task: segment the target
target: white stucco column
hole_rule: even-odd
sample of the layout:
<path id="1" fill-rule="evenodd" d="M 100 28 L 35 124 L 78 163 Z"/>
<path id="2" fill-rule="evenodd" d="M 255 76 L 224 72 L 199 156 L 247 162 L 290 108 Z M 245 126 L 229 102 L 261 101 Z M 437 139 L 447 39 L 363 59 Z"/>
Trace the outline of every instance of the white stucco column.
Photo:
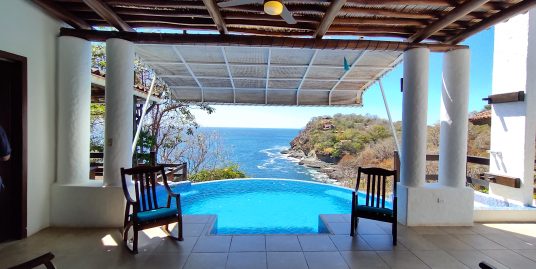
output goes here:
<path id="1" fill-rule="evenodd" d="M 470 63 L 470 53 L 469 49 L 458 49 L 444 53 L 442 83 L 440 125 L 439 173 L 439 183 L 445 186 L 450 187 L 460 188 L 465 186 L 466 176 L 467 143 L 468 129 L 468 107 Z"/>
<path id="2" fill-rule="evenodd" d="M 134 82 L 134 49 L 131 42 L 120 39 L 111 38 L 107 40 L 106 45 L 107 66 L 106 75 L 106 84 L 105 99 L 106 107 L 105 130 L 104 169 L 104 186 L 120 186 L 121 182 L 120 171 L 120 167 L 132 167 L 131 149 L 133 137 L 133 93 L 132 93 Z"/>
<path id="3" fill-rule="evenodd" d="M 510 19 L 506 22 L 496 25 L 495 30 L 494 44 L 492 94 L 498 94 L 525 91 L 525 101 L 492 104 L 492 114 L 490 156 L 490 173 L 518 178 L 521 180 L 521 188 L 514 188 L 492 183 L 490 183 L 490 194 L 499 196 L 511 202 L 532 205 L 536 125 L 536 10 L 532 9 L 529 13 L 522 14 Z"/>
<path id="4" fill-rule="evenodd" d="M 58 40 L 58 114 L 57 167 L 57 184 L 69 184 L 85 182 L 89 180 L 90 125 L 91 81 L 91 45 L 89 41 L 75 37 L 61 36 Z"/>
<path id="5" fill-rule="evenodd" d="M 427 134 L 428 84 L 429 50 L 422 48 L 407 50 L 404 55 L 404 71 L 402 127 L 401 170 L 401 182 L 397 184 L 398 206 L 398 222 L 408 226 L 464 226 L 473 224 L 473 190 L 466 187 L 455 188 L 437 183 L 425 183 Z M 445 83 L 443 97 L 451 93 L 452 103 L 446 104 L 446 111 L 452 122 L 445 133 L 450 138 L 442 142 L 447 144 L 451 139 L 454 143 L 463 143 L 449 136 L 463 132 L 463 128 L 457 125 L 467 125 L 467 119 L 463 116 L 467 114 L 467 86 L 468 66 L 458 66 L 468 64 L 468 53 L 466 49 L 461 52 L 449 52 L 445 57 Z M 466 87 L 459 92 L 453 93 L 457 88 L 450 87 Z M 450 109 L 462 108 L 461 111 L 454 112 Z M 450 163 L 453 168 L 459 163 Z M 459 181 L 456 177 L 454 182 L 448 181 L 448 184 Z M 458 95 L 462 96 L 462 99 L 458 99 Z M 451 157 L 458 156 L 452 153 Z M 446 129 L 442 126 L 442 132 Z M 458 144 L 457 147 L 464 147 Z M 465 157 L 461 157 L 464 162 Z"/>
<path id="6" fill-rule="evenodd" d="M 404 53 L 403 90 L 402 132 L 401 153 L 400 157 L 401 165 L 401 183 L 406 186 L 413 187 L 423 186 L 425 179 L 427 132 L 428 85 L 429 63 L 429 49 L 425 48 L 416 48 L 408 50 Z"/>

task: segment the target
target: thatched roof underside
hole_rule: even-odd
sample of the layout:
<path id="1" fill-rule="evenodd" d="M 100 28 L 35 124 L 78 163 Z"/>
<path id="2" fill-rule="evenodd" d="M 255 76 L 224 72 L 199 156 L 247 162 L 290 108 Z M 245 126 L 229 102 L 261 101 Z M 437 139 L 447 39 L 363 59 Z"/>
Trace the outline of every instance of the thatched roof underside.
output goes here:
<path id="1" fill-rule="evenodd" d="M 177 99 L 198 102 L 242 104 L 286 105 L 361 105 L 363 91 L 397 64 L 404 50 L 419 47 L 441 52 L 462 48 L 456 45 L 476 33 L 528 10 L 536 4 L 536 0 L 302 0 L 282 0 L 296 22 L 288 25 L 280 16 L 264 15 L 262 2 L 230 7 L 221 7 L 217 4 L 231 0 L 31 0 L 46 11 L 75 29 L 62 28 L 60 35 L 78 37 L 93 41 L 104 41 L 110 38 L 121 38 L 137 44 L 137 53 L 171 88 Z M 113 27 L 118 31 L 103 31 L 99 26 Z M 343 66 L 345 57 L 348 63 L 349 72 Z"/>
<path id="2" fill-rule="evenodd" d="M 35 3 L 51 2 L 80 21 L 85 25 L 74 24 L 75 28 L 83 28 L 101 26 L 112 26 L 122 30 L 142 28 L 175 29 L 187 31 L 198 30 L 218 31 L 221 33 L 278 36 L 301 36 L 305 37 L 320 36 L 376 36 L 408 39 L 438 20 L 448 16 L 454 20 L 432 34 L 427 39 L 441 42 L 460 41 L 456 38 L 495 16 L 510 9 L 523 2 L 534 2 L 530 0 L 492 0 L 488 1 L 476 0 L 363 0 L 330 1 L 324 0 L 287 0 L 283 1 L 298 23 L 291 25 L 286 23 L 278 16 L 264 15 L 262 4 L 252 4 L 230 7 L 219 7 L 215 4 L 229 0 L 75 0 L 34 0 Z M 95 2 L 104 4 L 117 18 L 113 18 Z M 326 29 L 319 34 L 319 27 L 324 24 L 326 19 L 330 19 Z M 326 18 L 332 6 L 336 6 L 333 18 Z M 457 12 L 457 16 L 451 16 Z"/>
<path id="3" fill-rule="evenodd" d="M 393 68 L 399 62 L 402 51 L 355 51 L 273 48 L 205 46 L 141 45 L 137 45 L 136 50 L 141 60 L 155 70 L 156 74 L 168 84 L 175 98 L 185 101 L 202 102 L 219 104 L 301 105 L 305 106 L 350 105 L 362 105 L 362 93 L 382 75 Z M 345 58 L 349 69 L 345 71 L 344 64 Z"/>

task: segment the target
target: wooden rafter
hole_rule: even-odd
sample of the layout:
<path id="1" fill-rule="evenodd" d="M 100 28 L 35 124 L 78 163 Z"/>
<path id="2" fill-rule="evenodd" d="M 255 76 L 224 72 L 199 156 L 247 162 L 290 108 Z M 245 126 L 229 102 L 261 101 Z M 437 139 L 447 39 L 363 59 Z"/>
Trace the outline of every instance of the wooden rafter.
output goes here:
<path id="1" fill-rule="evenodd" d="M 327 11 L 324 15 L 320 24 L 315 32 L 313 36 L 315 38 L 322 38 L 326 33 L 330 27 L 336 17 L 346 2 L 346 0 L 334 0 L 336 1 L 332 1 Z"/>
<path id="2" fill-rule="evenodd" d="M 91 8 L 96 13 L 119 31 L 134 32 L 134 29 L 125 22 L 107 5 L 99 0 L 83 0 L 83 2 Z"/>
<path id="3" fill-rule="evenodd" d="M 214 35 L 192 34 L 152 33 L 130 32 L 101 31 L 89 30 L 78 30 L 66 28 L 62 28 L 59 35 L 66 36 L 73 36 L 82 38 L 93 41 L 104 41 L 109 38 L 119 38 L 131 41 L 140 44 L 159 44 L 182 45 L 202 45 L 225 46 L 246 46 L 269 47 L 307 48 L 316 49 L 364 50 L 379 50 L 402 51 L 413 48 L 425 47 L 435 52 L 441 52 L 448 51 L 453 49 L 466 48 L 466 46 L 451 45 L 432 43 L 418 43 L 372 40 L 322 39 L 293 38 L 287 37 L 260 36 L 238 35 Z"/>
<path id="4" fill-rule="evenodd" d="M 228 32 L 226 27 L 225 22 L 217 5 L 216 4 L 215 0 L 203 0 L 204 5 L 205 5 L 217 28 L 221 35 L 222 34 L 227 34 Z"/>
<path id="5" fill-rule="evenodd" d="M 505 20 L 516 15 L 527 11 L 536 5 L 536 0 L 525 0 L 514 5 L 501 12 L 495 14 L 483 20 L 479 23 L 467 29 L 456 36 L 446 39 L 443 43 L 450 44 L 456 44 L 464 40 L 472 35 L 492 26 Z"/>
<path id="6" fill-rule="evenodd" d="M 348 13 L 366 14 L 380 16 L 385 16 L 391 18 L 400 18 L 423 19 L 435 19 L 437 14 L 427 13 L 419 13 L 415 12 L 399 11 L 389 8 L 375 8 L 353 7 L 344 7 L 340 10 L 343 12 Z"/>
<path id="7" fill-rule="evenodd" d="M 455 8 L 440 19 L 433 22 L 427 27 L 422 29 L 411 36 L 407 41 L 410 42 L 419 42 L 423 40 L 428 38 L 437 32 L 443 29 L 454 22 L 460 19 L 489 1 L 490 0 L 468 0 Z"/>
<path id="8" fill-rule="evenodd" d="M 54 17 L 60 20 L 65 22 L 75 28 L 80 29 L 91 30 L 92 28 L 88 23 L 74 15 L 74 14 L 60 6 L 50 0 L 33 0 L 33 2 L 39 6 L 49 14 Z"/>

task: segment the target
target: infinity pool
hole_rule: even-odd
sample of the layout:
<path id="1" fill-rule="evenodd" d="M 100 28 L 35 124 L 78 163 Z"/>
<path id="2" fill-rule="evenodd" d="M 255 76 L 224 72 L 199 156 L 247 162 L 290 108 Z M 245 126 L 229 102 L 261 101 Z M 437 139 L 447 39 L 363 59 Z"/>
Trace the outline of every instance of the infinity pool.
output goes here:
<path id="1" fill-rule="evenodd" d="M 212 232 L 216 234 L 299 234 L 322 233 L 326 231 L 319 219 L 319 214 L 349 214 L 351 210 L 351 189 L 311 182 L 292 180 L 254 179 L 241 179 L 239 180 L 228 180 L 191 184 L 181 184 L 173 187 L 175 192 L 181 192 L 181 198 L 183 214 L 212 214 L 217 215 L 217 221 Z M 160 192 L 159 199 L 163 201 L 168 197 L 164 192 Z M 360 194 L 360 203 L 364 202 L 364 195 Z"/>

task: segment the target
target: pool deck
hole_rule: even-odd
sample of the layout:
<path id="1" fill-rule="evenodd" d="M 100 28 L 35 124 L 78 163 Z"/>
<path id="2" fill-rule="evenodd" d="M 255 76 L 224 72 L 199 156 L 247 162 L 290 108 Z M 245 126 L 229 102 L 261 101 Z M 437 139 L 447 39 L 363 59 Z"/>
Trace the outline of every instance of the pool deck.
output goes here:
<path id="1" fill-rule="evenodd" d="M 24 240 L 0 244 L 0 268 L 5 268 L 51 251 L 56 255 L 54 262 L 57 268 L 145 268 L 207 268 L 211 269 L 222 268 L 274 269 L 279 268 L 299 269 L 304 268 L 413 268 L 478 268 L 479 261 L 486 261 L 497 268 L 536 268 L 536 223 L 503 224 L 484 224 L 478 223 L 471 227 L 424 227 L 408 228 L 399 224 L 398 246 L 391 246 L 390 224 L 360 219 L 357 238 L 349 237 L 349 215 L 322 215 L 332 234 L 306 235 L 238 235 L 230 236 L 208 235 L 213 216 L 205 215 L 187 215 L 185 219 L 185 241 L 179 242 L 165 238 L 165 234 L 158 228 L 148 230 L 140 235 L 139 255 L 132 255 L 123 247 L 119 229 L 48 228 Z"/>

